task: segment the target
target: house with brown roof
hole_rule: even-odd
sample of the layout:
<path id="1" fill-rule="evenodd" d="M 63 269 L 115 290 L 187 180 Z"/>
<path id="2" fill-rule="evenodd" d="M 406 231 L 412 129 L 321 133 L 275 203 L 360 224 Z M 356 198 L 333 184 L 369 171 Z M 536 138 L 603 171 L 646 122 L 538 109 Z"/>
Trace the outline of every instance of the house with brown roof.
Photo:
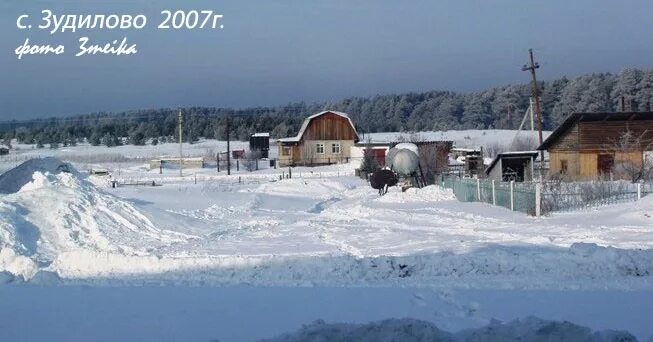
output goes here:
<path id="1" fill-rule="evenodd" d="M 350 148 L 360 139 L 351 118 L 345 113 L 330 111 L 324 111 L 313 115 L 305 119 L 298 133 L 295 137 L 282 138 L 277 140 L 278 146 L 278 158 L 280 166 L 313 165 L 331 164 L 350 160 Z"/>
<path id="2" fill-rule="evenodd" d="M 624 173 L 624 169 L 627 164 L 632 168 L 641 168 L 650 162 L 650 151 L 653 144 L 653 112 L 619 112 L 615 113 L 572 113 L 537 149 L 549 151 L 549 176 L 565 176 L 570 179 L 589 180 L 602 178 L 625 179 L 630 178 Z"/>

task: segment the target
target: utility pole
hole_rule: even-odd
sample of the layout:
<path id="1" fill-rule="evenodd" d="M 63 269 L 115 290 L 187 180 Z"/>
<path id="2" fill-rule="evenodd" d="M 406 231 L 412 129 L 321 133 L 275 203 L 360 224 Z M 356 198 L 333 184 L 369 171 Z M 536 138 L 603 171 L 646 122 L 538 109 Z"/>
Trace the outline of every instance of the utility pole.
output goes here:
<path id="1" fill-rule="evenodd" d="M 183 110 L 179 109 L 178 117 L 179 141 L 179 154 L 180 158 L 179 161 L 180 173 L 180 177 L 183 177 L 183 137 L 182 135 L 183 129 L 182 130 L 183 125 L 183 118 L 182 111 Z"/>
<path id="2" fill-rule="evenodd" d="M 226 128 L 227 148 L 227 175 L 231 175 L 230 152 L 230 120 L 228 115 L 226 118 Z"/>
<path id="3" fill-rule="evenodd" d="M 534 62 L 533 52 L 532 49 L 529 49 L 529 59 L 530 64 L 522 66 L 522 71 L 530 71 L 532 76 L 533 88 L 533 95 L 535 103 L 535 112 L 537 119 L 538 129 L 539 145 L 541 146 L 543 142 L 542 127 L 541 107 L 540 104 L 539 90 L 536 77 L 536 71 L 539 67 L 538 63 Z M 544 165 L 544 152 L 540 149 L 540 159 L 541 163 L 540 172 L 541 173 L 542 166 Z"/>

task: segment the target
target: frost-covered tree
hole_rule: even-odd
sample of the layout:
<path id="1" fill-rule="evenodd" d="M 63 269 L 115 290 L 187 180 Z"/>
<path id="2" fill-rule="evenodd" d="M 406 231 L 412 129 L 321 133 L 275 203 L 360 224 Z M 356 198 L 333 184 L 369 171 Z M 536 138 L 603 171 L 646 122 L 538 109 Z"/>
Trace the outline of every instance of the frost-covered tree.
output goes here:
<path id="1" fill-rule="evenodd" d="M 621 102 L 623 97 L 626 111 L 637 110 L 638 106 L 636 102 L 637 100 L 637 93 L 639 89 L 640 83 L 642 80 L 642 71 L 638 69 L 629 68 L 624 70 L 621 74 L 619 74 L 615 85 L 611 93 L 612 101 L 617 111 L 621 111 Z"/>
<path id="2" fill-rule="evenodd" d="M 643 72 L 642 78 L 638 86 L 638 93 L 636 99 L 639 106 L 639 111 L 649 111 L 653 110 L 653 69 L 650 69 Z"/>

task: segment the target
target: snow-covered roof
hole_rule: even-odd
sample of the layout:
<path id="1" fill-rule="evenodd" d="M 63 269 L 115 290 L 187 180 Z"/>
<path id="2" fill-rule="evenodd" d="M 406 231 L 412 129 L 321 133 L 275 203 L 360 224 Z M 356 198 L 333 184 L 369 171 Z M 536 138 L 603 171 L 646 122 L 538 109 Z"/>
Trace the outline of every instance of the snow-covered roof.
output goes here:
<path id="1" fill-rule="evenodd" d="M 0 149 L 4 149 L 8 150 L 10 149 L 9 146 L 2 144 L 0 144 Z"/>
<path id="2" fill-rule="evenodd" d="M 325 111 L 314 114 L 306 118 L 303 122 L 298 134 L 294 137 L 290 137 L 278 139 L 279 142 L 299 142 L 301 139 L 311 120 L 325 114 L 330 113 L 346 118 L 349 122 L 357 137 L 358 134 L 352 121 L 348 114 L 341 112 L 333 111 Z"/>
<path id="3" fill-rule="evenodd" d="M 253 137 L 270 137 L 270 133 L 256 133 L 251 136 Z"/>

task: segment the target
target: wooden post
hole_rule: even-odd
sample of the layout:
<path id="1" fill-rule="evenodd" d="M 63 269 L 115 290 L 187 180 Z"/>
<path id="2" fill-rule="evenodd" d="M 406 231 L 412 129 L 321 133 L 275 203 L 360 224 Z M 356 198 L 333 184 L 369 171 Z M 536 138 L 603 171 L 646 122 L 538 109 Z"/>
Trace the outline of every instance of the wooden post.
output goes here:
<path id="1" fill-rule="evenodd" d="M 260 160 L 256 159 L 256 169 L 258 172 L 259 168 L 259 161 Z"/>
<path id="2" fill-rule="evenodd" d="M 535 188 L 535 213 L 536 217 L 540 217 L 541 215 L 541 183 L 536 183 Z"/>
<path id="3" fill-rule="evenodd" d="M 514 211 L 514 180 L 511 180 L 510 183 L 510 201 L 511 211 Z"/>
<path id="4" fill-rule="evenodd" d="M 477 200 L 480 201 L 481 201 L 481 195 L 480 184 L 480 180 L 479 178 L 475 179 L 477 180 Z"/>
<path id="5" fill-rule="evenodd" d="M 496 205 L 496 201 L 495 184 L 495 180 L 492 180 L 492 197 L 493 205 Z"/>
<path id="6" fill-rule="evenodd" d="M 291 167 L 289 167 L 288 178 L 292 179 L 290 178 L 292 178 L 292 172 Z"/>
<path id="7" fill-rule="evenodd" d="M 220 170 L 219 164 L 220 160 L 220 157 L 219 159 L 220 152 L 218 151 L 216 155 L 216 159 L 217 171 L 219 174 Z"/>
<path id="8" fill-rule="evenodd" d="M 237 171 L 239 171 L 239 159 L 236 159 L 237 163 L 236 162 L 237 166 L 236 164 L 237 168 Z"/>

